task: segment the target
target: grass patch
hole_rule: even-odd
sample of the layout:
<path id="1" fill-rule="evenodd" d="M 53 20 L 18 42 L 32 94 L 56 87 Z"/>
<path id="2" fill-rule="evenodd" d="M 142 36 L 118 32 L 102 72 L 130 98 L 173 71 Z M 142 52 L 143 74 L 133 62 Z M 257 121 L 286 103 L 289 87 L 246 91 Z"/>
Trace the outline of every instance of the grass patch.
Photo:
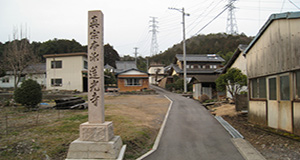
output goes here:
<path id="1" fill-rule="evenodd" d="M 73 115 L 75 116 L 65 118 L 64 120 L 71 121 L 78 121 L 87 120 L 88 119 L 88 115 Z"/>
<path id="2" fill-rule="evenodd" d="M 88 110 L 62 110 L 42 109 L 38 111 L 26 111 L 26 109 L 21 107 L 8 107 L 6 108 L 0 108 L 0 160 L 13 159 L 49 159 L 62 160 L 66 158 L 67 153 L 70 143 L 78 138 L 79 138 L 79 126 L 80 124 L 88 121 Z M 156 121 L 158 118 L 156 111 L 162 108 L 153 103 L 154 108 L 143 108 L 138 106 L 134 106 L 138 98 L 133 98 L 127 95 L 123 95 L 119 96 L 105 97 L 109 100 L 109 104 L 105 104 L 106 112 L 106 121 L 113 121 L 115 135 L 121 136 L 123 143 L 127 145 L 125 156 L 125 159 L 135 159 L 150 150 L 152 146 L 157 133 L 158 129 L 151 126 L 153 120 L 145 121 L 145 117 L 141 116 L 137 117 L 135 115 L 145 114 L 148 116 L 153 116 Z M 8 117 L 8 133 L 6 136 L 5 119 L 6 114 Z M 127 103 L 127 101 L 132 99 L 134 102 Z M 150 98 L 150 102 L 158 102 Z M 146 103 L 142 98 L 142 104 Z M 133 109 L 135 110 L 129 110 L 129 108 Z"/>

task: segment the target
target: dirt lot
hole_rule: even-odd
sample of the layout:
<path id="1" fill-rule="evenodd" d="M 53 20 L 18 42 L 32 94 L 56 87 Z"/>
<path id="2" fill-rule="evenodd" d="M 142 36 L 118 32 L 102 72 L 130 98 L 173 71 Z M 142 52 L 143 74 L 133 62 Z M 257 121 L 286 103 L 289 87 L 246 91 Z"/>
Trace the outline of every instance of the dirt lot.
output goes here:
<path id="1" fill-rule="evenodd" d="M 246 115 L 238 114 L 235 111 L 235 105 L 222 105 L 221 107 L 217 107 L 215 113 L 220 116 L 221 116 L 228 122 L 244 136 L 246 140 L 250 142 L 266 159 L 271 160 L 300 160 L 300 137 L 282 132 L 279 132 L 275 130 L 268 128 L 259 127 L 252 124 L 248 123 Z M 290 136 L 294 136 L 294 139 L 290 138 Z M 293 140 L 297 138 L 299 140 Z"/>
<path id="2" fill-rule="evenodd" d="M 65 110 L 43 109 L 36 111 L 28 111 L 22 107 L 6 107 L 0 106 L 0 159 L 65 159 L 69 145 L 71 142 L 79 137 L 79 124 L 86 122 L 88 118 L 87 114 L 87 110 Z M 113 121 L 115 135 L 120 135 L 124 144 L 127 144 L 127 149 L 125 155 L 125 159 L 134 159 L 151 149 L 164 117 L 169 105 L 169 101 L 165 97 L 158 95 L 123 95 L 119 96 L 109 95 L 105 97 L 105 110 L 106 121 Z"/>

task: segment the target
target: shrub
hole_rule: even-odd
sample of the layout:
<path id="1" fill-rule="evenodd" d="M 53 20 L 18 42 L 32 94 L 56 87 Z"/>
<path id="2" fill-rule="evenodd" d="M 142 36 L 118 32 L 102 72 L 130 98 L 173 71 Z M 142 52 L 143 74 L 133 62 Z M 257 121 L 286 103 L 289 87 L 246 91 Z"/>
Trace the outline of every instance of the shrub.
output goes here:
<path id="1" fill-rule="evenodd" d="M 21 87 L 16 89 L 14 93 L 14 98 L 16 102 L 21 104 L 25 106 L 25 107 L 32 108 L 36 107 L 38 103 L 40 103 L 42 99 L 42 94 L 41 87 L 36 81 L 29 79 L 25 81 L 21 84 Z"/>
<path id="2" fill-rule="evenodd" d="M 173 78 L 174 82 L 175 82 L 180 79 L 180 77 L 176 75 L 173 75 Z"/>
<path id="3" fill-rule="evenodd" d="M 184 80 L 183 79 L 179 79 L 174 83 L 175 85 L 175 90 L 177 90 L 182 91 L 184 86 Z"/>
<path id="4" fill-rule="evenodd" d="M 247 91 L 242 91 L 241 90 L 240 95 L 247 95 L 248 94 Z"/>
<path id="5" fill-rule="evenodd" d="M 178 93 L 182 92 L 183 90 L 184 84 L 184 80 L 182 79 L 176 78 L 177 79 L 174 83 L 168 84 L 166 85 L 166 89 L 170 91 L 178 91 Z M 188 91 L 192 91 L 193 87 L 193 85 L 191 84 L 187 84 L 187 89 Z M 173 77 L 177 77 L 179 76 L 175 76 Z M 175 78 L 173 79 L 175 80 Z"/>
<path id="6" fill-rule="evenodd" d="M 166 84 L 166 89 L 170 91 L 173 91 L 175 89 L 175 85 L 172 83 L 168 84 Z"/>
<path id="7" fill-rule="evenodd" d="M 201 103 L 205 102 L 205 101 L 209 100 L 209 98 L 206 94 L 202 94 L 204 95 L 201 95 L 200 99 L 199 99 Z"/>

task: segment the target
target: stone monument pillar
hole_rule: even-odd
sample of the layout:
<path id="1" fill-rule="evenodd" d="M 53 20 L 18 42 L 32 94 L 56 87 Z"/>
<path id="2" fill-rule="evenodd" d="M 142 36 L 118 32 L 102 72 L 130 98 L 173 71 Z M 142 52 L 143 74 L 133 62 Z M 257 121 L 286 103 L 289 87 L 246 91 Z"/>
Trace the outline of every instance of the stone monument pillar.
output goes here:
<path id="1" fill-rule="evenodd" d="M 104 110 L 104 58 L 103 35 L 103 13 L 100 11 L 89 11 L 88 16 L 88 122 L 84 123 L 80 125 L 80 137 L 76 140 L 71 143 L 68 152 L 67 159 L 117 159 L 122 146 L 122 141 L 120 136 L 115 136 L 113 130 L 113 123 L 105 121 Z"/>

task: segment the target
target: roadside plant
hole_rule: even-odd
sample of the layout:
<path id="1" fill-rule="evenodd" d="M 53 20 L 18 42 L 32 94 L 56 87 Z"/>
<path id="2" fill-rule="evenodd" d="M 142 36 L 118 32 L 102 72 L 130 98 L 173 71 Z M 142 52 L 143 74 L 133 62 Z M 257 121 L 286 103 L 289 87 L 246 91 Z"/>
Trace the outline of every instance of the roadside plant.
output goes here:
<path id="1" fill-rule="evenodd" d="M 17 88 L 14 93 L 14 98 L 16 102 L 21 104 L 28 108 L 34 108 L 41 102 L 42 98 L 42 93 L 41 86 L 35 81 L 31 79 L 30 79 L 23 81 L 20 88 Z"/>
<path id="2" fill-rule="evenodd" d="M 234 102 L 237 94 L 240 94 L 242 87 L 247 86 L 247 76 L 242 73 L 238 68 L 231 68 L 224 74 L 223 74 L 216 79 L 216 87 L 218 91 L 226 91 L 226 90 L 230 93 L 233 98 Z"/>

